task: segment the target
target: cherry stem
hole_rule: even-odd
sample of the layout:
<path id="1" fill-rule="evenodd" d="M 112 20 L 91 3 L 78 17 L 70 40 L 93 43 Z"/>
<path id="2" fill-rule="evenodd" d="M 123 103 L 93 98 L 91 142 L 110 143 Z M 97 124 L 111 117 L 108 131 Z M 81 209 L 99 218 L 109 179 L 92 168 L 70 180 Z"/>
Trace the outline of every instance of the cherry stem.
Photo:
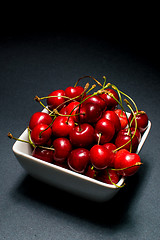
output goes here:
<path id="1" fill-rule="evenodd" d="M 118 169 L 114 168 L 109 168 L 110 170 L 117 171 L 121 171 L 129 169 L 136 166 L 140 166 L 144 164 L 141 162 L 136 162 L 134 165 L 123 168 Z"/>
<path id="2" fill-rule="evenodd" d="M 32 142 L 30 132 L 31 132 L 28 126 L 27 130 L 28 128 L 28 133 L 29 141 L 14 137 L 10 132 L 9 132 L 7 136 L 11 139 L 15 139 L 14 140 L 29 144 L 34 148 L 38 148 L 36 147 L 46 149 L 48 150 L 52 150 L 55 151 L 55 149 L 53 148 L 42 146 L 37 146 Z"/>
<path id="3" fill-rule="evenodd" d="M 134 100 L 129 96 L 123 92 L 122 91 L 118 91 L 123 95 L 126 96 L 134 105 L 137 113 L 138 113 L 138 109 L 136 104 Z"/>
<path id="4" fill-rule="evenodd" d="M 90 78 L 94 80 L 98 85 L 102 87 L 102 85 L 98 80 L 91 76 L 82 76 L 84 77 L 79 78 L 75 84 L 74 87 L 76 87 L 78 83 L 81 79 L 88 78 Z"/>
<path id="5" fill-rule="evenodd" d="M 124 182 L 124 184 L 120 186 L 114 183 L 111 178 L 109 173 L 108 169 L 106 169 L 107 171 L 108 177 L 111 183 L 118 188 L 121 188 L 125 186 L 126 184 Z"/>
<path id="6" fill-rule="evenodd" d="M 98 135 L 98 143 L 97 143 L 99 146 L 101 138 L 102 134 L 100 132 Z"/>

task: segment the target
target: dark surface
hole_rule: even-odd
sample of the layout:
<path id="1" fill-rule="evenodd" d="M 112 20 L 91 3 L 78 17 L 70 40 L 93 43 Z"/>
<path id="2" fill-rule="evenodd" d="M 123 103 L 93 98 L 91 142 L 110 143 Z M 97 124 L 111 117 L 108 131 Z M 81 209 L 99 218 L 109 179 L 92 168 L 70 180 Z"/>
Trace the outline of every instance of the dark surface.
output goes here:
<path id="1" fill-rule="evenodd" d="M 0 41 L 0 100 L 1 106 L 0 129 L 1 136 L 0 143 L 0 239 L 14 239 L 18 240 L 47 239 L 61 240 L 72 239 L 76 240 L 83 239 L 90 240 L 99 239 L 160 239 L 159 227 L 160 217 L 160 210 L 159 206 L 160 198 L 159 188 L 160 184 L 159 171 L 160 166 L 159 159 L 159 120 L 160 114 L 159 105 L 160 97 L 159 93 L 160 89 L 159 49 L 156 31 L 152 31 L 152 38 L 146 38 L 149 32 L 145 30 L 143 34 L 141 30 L 126 32 L 127 28 L 115 32 L 108 37 L 98 29 L 93 35 L 92 30 L 82 29 L 78 31 L 72 31 L 73 29 L 65 29 L 52 31 L 28 30 L 20 31 L 11 27 L 8 31 L 2 31 Z M 113 83 L 136 100 L 137 105 L 147 113 L 152 123 L 152 129 L 142 150 L 140 156 L 144 164 L 137 174 L 127 179 L 126 186 L 109 202 L 99 204 L 76 197 L 40 182 L 29 176 L 21 167 L 14 156 L 11 148 L 14 142 L 6 137 L 9 130 L 17 137 L 21 134 L 28 124 L 29 119 L 34 112 L 41 110 L 41 106 L 33 100 L 35 95 L 44 96 L 57 89 L 64 89 L 68 86 L 74 84 L 78 78 L 85 75 L 91 75 L 101 81 L 104 74 L 108 77 L 108 81 Z"/>

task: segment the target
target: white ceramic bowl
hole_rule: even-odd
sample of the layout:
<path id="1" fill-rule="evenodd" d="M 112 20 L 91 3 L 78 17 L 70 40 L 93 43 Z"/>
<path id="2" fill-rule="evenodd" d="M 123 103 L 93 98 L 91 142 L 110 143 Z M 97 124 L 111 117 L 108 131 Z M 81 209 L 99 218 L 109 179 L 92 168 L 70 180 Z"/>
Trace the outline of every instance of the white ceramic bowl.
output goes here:
<path id="1" fill-rule="evenodd" d="M 57 187 L 64 190 L 83 197 L 89 199 L 100 202 L 109 200 L 117 193 L 120 188 L 116 187 L 115 185 L 107 184 L 72 171 L 47 162 L 41 160 L 36 158 L 31 155 L 32 151 L 30 144 L 25 143 L 18 141 L 16 141 L 13 146 L 13 151 L 16 157 L 21 165 L 29 174 L 37 179 L 44 181 L 44 182 Z M 146 139 L 151 127 L 151 123 L 152 122 L 148 121 L 148 126 L 142 137 L 137 150 L 137 153 L 139 153 Z M 28 140 L 28 130 L 26 129 L 19 138 L 24 140 Z M 121 178 L 117 185 L 120 186 L 124 183 L 124 178 Z"/>

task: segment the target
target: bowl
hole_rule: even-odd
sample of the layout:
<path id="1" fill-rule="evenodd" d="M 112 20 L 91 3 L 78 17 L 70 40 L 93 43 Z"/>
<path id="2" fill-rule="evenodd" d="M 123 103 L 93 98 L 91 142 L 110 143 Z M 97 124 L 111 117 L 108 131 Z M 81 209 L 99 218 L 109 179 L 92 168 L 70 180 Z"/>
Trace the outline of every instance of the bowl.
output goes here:
<path id="1" fill-rule="evenodd" d="M 29 174 L 35 178 L 53 186 L 57 187 L 65 191 L 81 196 L 81 197 L 95 201 L 101 202 L 109 200 L 118 192 L 120 188 L 115 186 L 115 185 L 109 184 L 104 183 L 86 176 L 53 164 L 52 163 L 48 163 L 32 156 L 32 147 L 27 143 L 16 141 L 13 146 L 13 151 L 16 157 L 20 164 Z M 139 153 L 146 139 L 151 127 L 151 123 L 152 122 L 148 121 L 148 125 L 146 130 L 143 134 L 136 153 Z M 24 140 L 28 140 L 28 129 L 26 129 L 19 138 Z M 126 178 L 122 177 L 117 184 L 119 186 L 121 186 Z"/>

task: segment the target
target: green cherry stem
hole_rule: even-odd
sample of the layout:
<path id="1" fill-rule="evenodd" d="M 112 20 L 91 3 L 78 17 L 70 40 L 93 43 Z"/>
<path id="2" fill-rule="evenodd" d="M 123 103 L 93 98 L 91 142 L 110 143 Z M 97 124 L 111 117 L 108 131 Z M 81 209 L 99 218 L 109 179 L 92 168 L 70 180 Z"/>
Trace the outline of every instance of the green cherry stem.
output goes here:
<path id="1" fill-rule="evenodd" d="M 111 183 L 118 188 L 123 188 L 126 184 L 124 182 L 124 184 L 120 186 L 114 183 L 111 178 L 109 173 L 108 169 L 106 169 L 107 171 L 108 177 Z"/>
<path id="2" fill-rule="evenodd" d="M 144 164 L 141 162 L 136 162 L 134 165 L 123 168 L 118 169 L 114 168 L 109 168 L 110 170 L 117 171 L 121 171 L 129 169 L 136 166 L 140 166 Z"/>

